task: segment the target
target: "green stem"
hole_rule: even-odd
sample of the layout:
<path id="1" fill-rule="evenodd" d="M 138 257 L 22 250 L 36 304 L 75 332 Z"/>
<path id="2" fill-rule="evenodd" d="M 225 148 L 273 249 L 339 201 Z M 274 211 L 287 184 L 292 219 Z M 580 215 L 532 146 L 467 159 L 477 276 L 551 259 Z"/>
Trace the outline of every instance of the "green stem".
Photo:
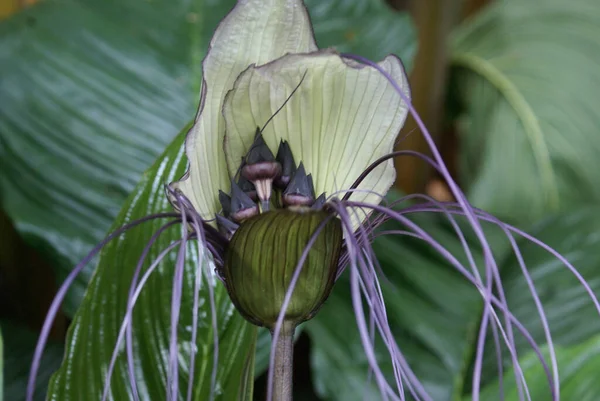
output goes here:
<path id="1" fill-rule="evenodd" d="M 292 401 L 292 395 L 293 355 L 293 345 L 295 326 L 285 321 L 279 334 L 277 343 L 275 347 L 275 354 L 273 391 L 273 401 Z"/>

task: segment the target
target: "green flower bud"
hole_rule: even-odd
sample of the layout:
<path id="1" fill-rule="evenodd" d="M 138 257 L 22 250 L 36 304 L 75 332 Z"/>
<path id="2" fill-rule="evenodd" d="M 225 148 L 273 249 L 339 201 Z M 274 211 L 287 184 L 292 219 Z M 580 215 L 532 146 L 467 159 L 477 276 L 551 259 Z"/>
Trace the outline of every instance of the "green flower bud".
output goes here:
<path id="1" fill-rule="evenodd" d="M 252 323 L 269 328 L 273 327 L 279 315 L 285 295 L 299 261 L 306 246 L 319 226 L 324 223 L 323 227 L 309 251 L 285 315 L 285 322 L 298 324 L 312 317 L 329 295 L 335 280 L 343 236 L 341 222 L 327 212 L 302 208 L 297 210 L 280 209 L 255 216 L 243 222 L 232 237 L 225 256 L 224 279 L 231 299 L 241 314 Z"/>

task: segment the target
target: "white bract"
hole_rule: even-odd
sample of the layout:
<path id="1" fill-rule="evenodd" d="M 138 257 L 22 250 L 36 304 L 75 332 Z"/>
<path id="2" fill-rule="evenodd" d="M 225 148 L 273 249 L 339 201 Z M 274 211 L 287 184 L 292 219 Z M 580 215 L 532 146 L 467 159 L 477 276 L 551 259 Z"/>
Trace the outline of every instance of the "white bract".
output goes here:
<path id="1" fill-rule="evenodd" d="M 281 140 L 288 140 L 296 163 L 303 162 L 307 172 L 313 175 L 315 193 L 330 195 L 337 191 L 348 189 L 361 172 L 375 160 L 393 151 L 394 142 L 407 116 L 407 106 L 385 77 L 375 69 L 343 58 L 332 49 L 318 50 L 307 11 L 301 0 L 241 0 L 218 27 L 211 41 L 208 53 L 203 62 L 203 82 L 200 108 L 185 143 L 190 168 L 181 181 L 174 184 L 190 201 L 202 218 L 211 220 L 221 208 L 218 199 L 218 190 L 229 191 L 231 178 L 235 175 L 242 159 L 252 144 L 257 127 L 262 127 L 298 85 L 302 82 L 290 100 L 262 133 L 266 142 L 274 153 Z M 396 179 L 393 162 L 389 160 L 377 167 L 359 186 L 360 191 L 354 193 L 350 199 L 377 204 Z M 409 95 L 407 78 L 400 60 L 393 55 L 379 63 Z"/>

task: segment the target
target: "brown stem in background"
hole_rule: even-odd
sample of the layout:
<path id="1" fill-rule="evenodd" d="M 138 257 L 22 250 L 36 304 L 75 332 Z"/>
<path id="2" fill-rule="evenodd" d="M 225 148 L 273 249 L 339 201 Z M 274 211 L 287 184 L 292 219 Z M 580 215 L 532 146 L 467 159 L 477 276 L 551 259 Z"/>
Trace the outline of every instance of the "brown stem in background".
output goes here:
<path id="1" fill-rule="evenodd" d="M 464 2 L 462 13 L 463 19 L 471 16 L 479 12 L 484 7 L 492 2 L 492 0 L 468 0 Z"/>
<path id="2" fill-rule="evenodd" d="M 412 0 L 409 8 L 418 32 L 418 50 L 410 77 L 413 105 L 419 113 L 434 138 L 439 138 L 444 114 L 444 105 L 448 65 L 448 43 L 451 31 L 460 16 L 461 0 Z M 415 158 L 399 158 L 395 161 L 398 174 L 396 185 L 406 193 L 423 192 L 432 172 L 431 168 Z M 409 149 L 429 154 L 427 144 L 419 132 L 413 119 L 409 117 L 400 135 L 402 139 L 397 149 Z"/>

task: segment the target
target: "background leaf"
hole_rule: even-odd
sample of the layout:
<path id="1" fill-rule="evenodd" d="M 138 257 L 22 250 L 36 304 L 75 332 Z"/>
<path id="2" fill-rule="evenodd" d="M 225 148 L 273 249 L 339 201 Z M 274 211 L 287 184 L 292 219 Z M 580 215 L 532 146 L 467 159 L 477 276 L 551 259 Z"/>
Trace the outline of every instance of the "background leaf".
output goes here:
<path id="1" fill-rule="evenodd" d="M 556 352 L 558 361 L 560 367 L 561 399 L 567 400 L 596 401 L 600 392 L 600 381 L 598 381 L 598 372 L 600 368 L 600 336 L 596 336 L 576 346 L 566 347 L 559 347 Z M 536 355 L 530 353 L 520 361 L 524 375 L 527 381 L 530 394 L 532 400 L 544 400 L 551 399 L 546 375 Z M 504 380 L 505 386 L 505 401 L 519 401 L 519 395 L 513 372 L 507 372 Z M 498 383 L 494 383 L 484 389 L 481 396 L 482 400 L 493 399 L 498 393 Z M 545 356 L 548 359 L 548 353 L 544 352 Z"/>
<path id="2" fill-rule="evenodd" d="M 0 63 L 4 66 L 0 82 L 0 188 L 2 206 L 28 240 L 46 253 L 60 269 L 61 279 L 103 237 L 124 201 L 144 171 L 195 113 L 201 78 L 200 64 L 216 24 L 234 4 L 234 0 L 154 1 L 46 0 L 0 24 Z M 394 12 L 380 0 L 343 0 L 324 2 L 309 0 L 308 4 L 320 47 L 335 46 L 341 50 L 356 52 L 368 57 L 379 58 L 388 53 L 397 53 L 409 65 L 415 49 L 415 36 L 407 15 Z M 80 301 L 93 269 L 91 265 L 77 282 L 66 303 L 66 313 L 72 316 Z"/>
<path id="3" fill-rule="evenodd" d="M 0 326 L 2 331 L 4 346 L 4 386 L 0 387 L 4 392 L 4 399 L 7 401 L 25 401 L 25 391 L 33 354 L 37 340 L 37 334 L 32 331 L 13 324 L 7 321 L 1 321 Z M 36 394 L 35 401 L 41 401 L 45 400 L 45 392 L 50 377 L 56 370 L 59 366 L 63 355 L 64 349 L 63 345 L 55 342 L 50 342 L 42 359 L 36 387 Z"/>
<path id="4" fill-rule="evenodd" d="M 600 123 L 600 95 L 594 82 L 600 82 L 600 71 L 597 67 L 600 62 L 600 11 L 595 0 L 578 0 L 567 2 L 559 0 L 509 0 L 496 3 L 485 12 L 463 25 L 456 34 L 452 57 L 454 82 L 449 92 L 461 109 L 458 126 L 461 142 L 460 169 L 462 181 L 468 185 L 470 200 L 476 205 L 494 214 L 525 225 L 556 210 L 570 208 L 584 203 L 597 202 L 600 197 L 600 176 L 594 168 L 600 148 L 600 138 L 597 134 L 597 127 Z"/>

